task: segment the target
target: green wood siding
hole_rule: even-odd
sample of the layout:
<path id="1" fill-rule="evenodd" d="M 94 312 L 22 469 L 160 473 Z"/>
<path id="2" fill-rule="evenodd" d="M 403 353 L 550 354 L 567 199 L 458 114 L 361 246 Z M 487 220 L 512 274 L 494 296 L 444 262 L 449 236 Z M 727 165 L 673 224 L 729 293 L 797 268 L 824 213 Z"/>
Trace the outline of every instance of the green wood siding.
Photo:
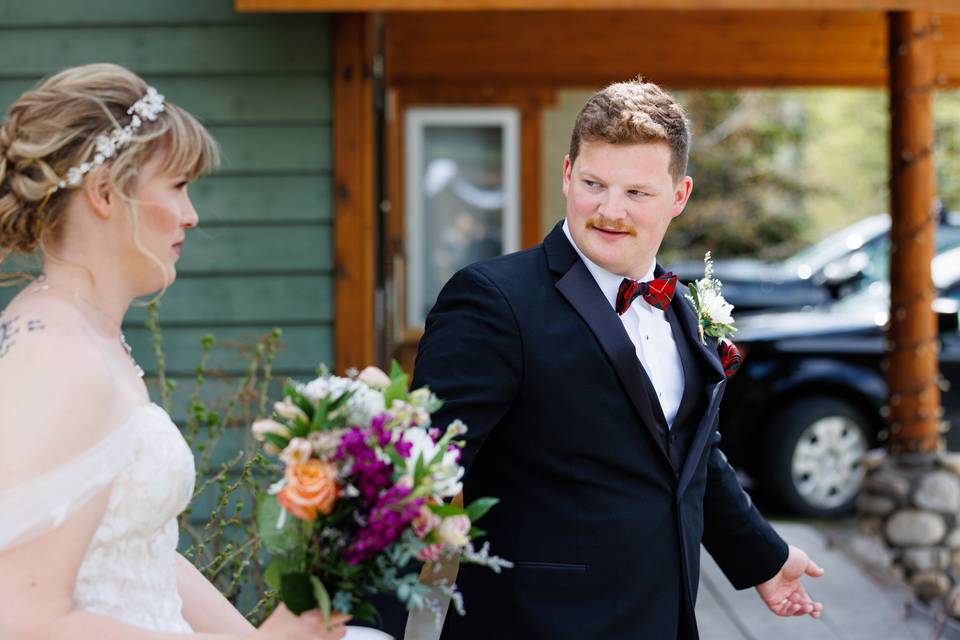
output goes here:
<path id="1" fill-rule="evenodd" d="M 189 233 L 178 268 L 178 280 L 159 302 L 169 374 L 179 382 L 174 405 L 184 405 L 199 356 L 201 336 L 212 332 L 220 339 L 209 364 L 223 375 L 238 375 L 245 370 L 246 358 L 234 345 L 279 327 L 284 330 L 283 345 L 275 364 L 276 375 L 308 376 L 320 361 L 332 362 L 332 276 L 333 270 L 331 106 L 332 20 L 324 15 L 241 15 L 234 12 L 232 0 L 84 0 L 0 0 L 0 108 L 4 111 L 23 92 L 42 78 L 68 66 L 106 60 L 131 67 L 170 99 L 199 116 L 223 147 L 223 166 L 218 173 L 191 186 L 191 193 L 201 218 L 200 228 Z M 145 309 L 133 308 L 124 326 L 135 355 L 150 375 L 156 369 L 149 332 L 144 328 Z M 214 380 L 205 394 L 209 399 L 228 392 L 231 384 Z M 14 292 L 0 289 L 0 303 L 5 304 Z M 184 419 L 183 406 L 174 406 L 175 418 Z M 0 269 L 11 270 L 19 263 L 6 262 Z"/>

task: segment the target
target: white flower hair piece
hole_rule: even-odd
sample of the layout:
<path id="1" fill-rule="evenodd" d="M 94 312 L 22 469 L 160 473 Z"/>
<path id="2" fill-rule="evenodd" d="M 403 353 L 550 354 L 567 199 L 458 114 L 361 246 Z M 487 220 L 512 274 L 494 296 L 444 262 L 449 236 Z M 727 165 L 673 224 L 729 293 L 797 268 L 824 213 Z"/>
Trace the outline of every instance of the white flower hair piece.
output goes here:
<path id="1" fill-rule="evenodd" d="M 92 162 L 85 162 L 68 170 L 66 176 L 48 191 L 51 195 L 60 189 L 81 184 L 84 176 L 96 167 L 101 165 L 117 154 L 118 150 L 129 143 L 133 138 L 134 132 L 138 129 L 147 121 L 155 121 L 165 109 L 164 96 L 158 93 L 154 87 L 148 87 L 146 94 L 127 109 L 126 113 L 132 116 L 129 123 L 125 126 L 116 128 L 108 134 L 98 135 L 95 140 L 95 154 Z"/>

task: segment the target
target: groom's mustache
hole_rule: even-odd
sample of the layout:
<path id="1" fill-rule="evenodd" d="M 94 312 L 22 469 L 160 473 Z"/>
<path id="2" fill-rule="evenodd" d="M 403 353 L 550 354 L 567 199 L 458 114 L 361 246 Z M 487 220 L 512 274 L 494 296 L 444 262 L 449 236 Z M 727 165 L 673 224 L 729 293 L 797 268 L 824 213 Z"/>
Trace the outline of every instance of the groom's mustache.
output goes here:
<path id="1" fill-rule="evenodd" d="M 620 220 L 609 220 L 600 215 L 594 215 L 585 222 L 586 229 L 595 228 L 610 232 L 617 232 L 626 233 L 633 237 L 637 236 L 636 229 L 632 226 L 627 224 Z"/>

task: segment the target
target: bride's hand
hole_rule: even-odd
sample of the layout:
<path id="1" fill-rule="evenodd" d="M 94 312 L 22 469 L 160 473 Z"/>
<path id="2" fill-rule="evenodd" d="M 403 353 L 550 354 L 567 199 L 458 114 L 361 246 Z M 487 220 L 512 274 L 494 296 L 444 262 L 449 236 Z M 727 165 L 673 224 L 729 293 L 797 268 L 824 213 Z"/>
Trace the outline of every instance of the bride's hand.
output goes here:
<path id="1" fill-rule="evenodd" d="M 351 617 L 344 614 L 334 612 L 331 616 L 329 631 L 321 612 L 315 609 L 296 616 L 281 603 L 265 622 L 248 638 L 252 640 L 338 640 L 346 635 L 345 624 Z"/>

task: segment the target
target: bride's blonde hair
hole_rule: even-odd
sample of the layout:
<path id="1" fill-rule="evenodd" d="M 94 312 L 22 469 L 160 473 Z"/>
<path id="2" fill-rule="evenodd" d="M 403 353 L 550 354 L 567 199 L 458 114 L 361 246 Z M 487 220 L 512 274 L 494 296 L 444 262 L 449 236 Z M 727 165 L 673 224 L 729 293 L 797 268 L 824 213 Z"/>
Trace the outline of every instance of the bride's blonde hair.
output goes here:
<path id="1" fill-rule="evenodd" d="M 145 95 L 149 86 L 132 71 L 114 64 L 90 64 L 64 70 L 23 94 L 10 108 L 0 130 L 0 260 L 11 252 L 29 253 L 38 248 L 47 255 L 46 241 L 56 234 L 73 187 L 54 190 L 70 169 L 91 161 L 95 153 L 95 139 L 129 123 L 127 109 Z M 163 269 L 161 262 L 141 246 L 137 232 L 137 204 L 132 195 L 140 169 L 155 153 L 163 152 L 162 175 L 184 176 L 190 181 L 217 167 L 219 160 L 218 146 L 205 128 L 188 112 L 167 101 L 164 110 L 155 121 L 147 122 L 135 132 L 131 142 L 121 147 L 102 167 L 112 188 L 129 206 L 133 223 L 135 245 Z"/>

